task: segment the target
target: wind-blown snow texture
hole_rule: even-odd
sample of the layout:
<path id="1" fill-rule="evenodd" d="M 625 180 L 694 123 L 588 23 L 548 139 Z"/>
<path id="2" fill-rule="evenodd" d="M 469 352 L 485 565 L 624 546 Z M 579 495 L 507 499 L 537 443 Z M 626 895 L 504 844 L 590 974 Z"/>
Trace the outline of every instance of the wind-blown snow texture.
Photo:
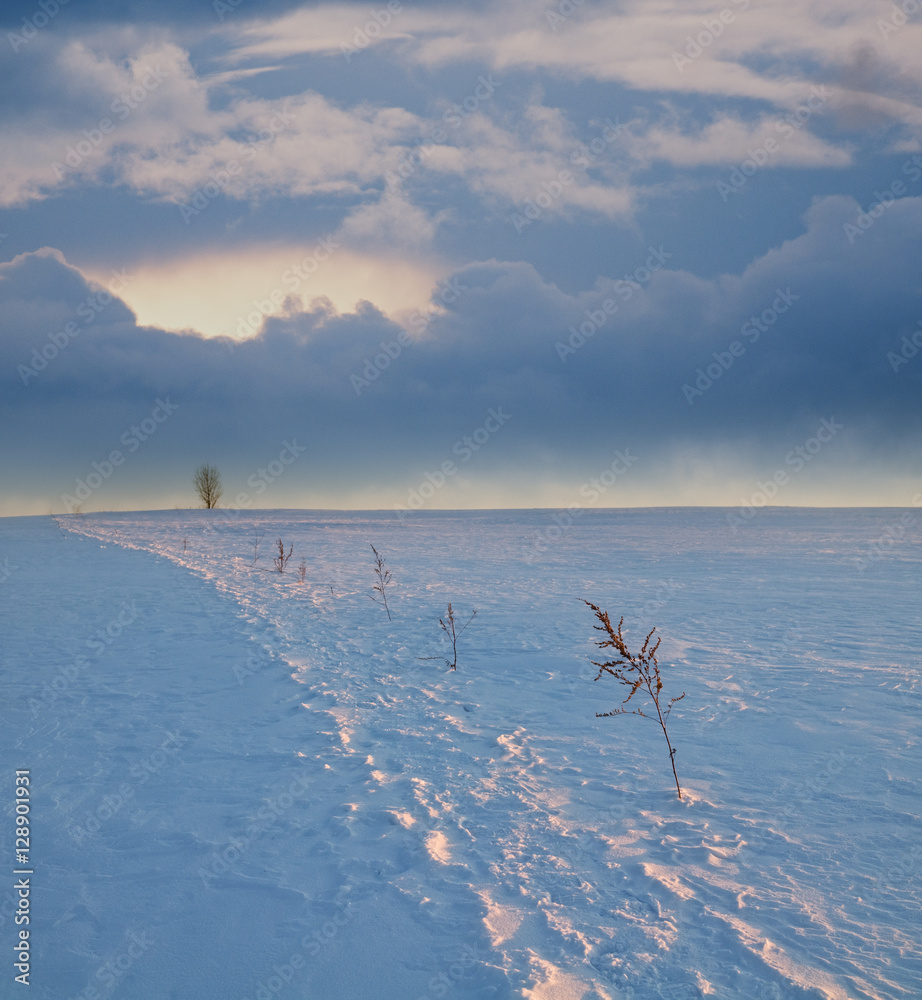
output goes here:
<path id="1" fill-rule="evenodd" d="M 11 842 L 13 768 L 31 768 L 33 783 L 32 997 L 233 1000 L 283 998 L 599 1000 L 603 998 L 910 998 L 922 996 L 919 757 L 921 512 L 769 509 L 733 532 L 721 510 L 586 511 L 567 529 L 557 529 L 549 512 L 422 512 L 401 523 L 393 514 L 287 511 L 130 513 L 1 520 L 6 845 Z M 629 646 L 658 626 L 665 693 L 687 692 L 669 721 L 685 798 L 677 799 L 661 730 L 641 718 L 595 718 L 622 699 L 610 677 L 593 684 L 594 618 L 583 597 L 624 619 Z M 12 875 L 0 882 L 3 996 L 28 995 L 12 978 Z M 439 621 L 449 600 L 460 618 L 479 613 L 460 639 L 458 672 L 447 671 Z M 373 596 L 372 543 L 392 570 L 391 623 Z M 277 537 L 295 547 L 284 575 L 271 567 Z"/>

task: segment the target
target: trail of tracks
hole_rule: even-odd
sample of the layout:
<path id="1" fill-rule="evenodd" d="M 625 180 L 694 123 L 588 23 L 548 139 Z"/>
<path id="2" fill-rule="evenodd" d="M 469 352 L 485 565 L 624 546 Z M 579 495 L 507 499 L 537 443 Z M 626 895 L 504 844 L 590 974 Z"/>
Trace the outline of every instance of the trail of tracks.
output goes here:
<path id="1" fill-rule="evenodd" d="M 347 531 L 333 543 L 314 537 L 314 581 L 300 587 L 241 558 L 242 534 L 199 533 L 187 548 L 181 544 L 190 527 L 159 524 L 146 536 L 137 524 L 86 518 L 78 531 L 157 553 L 210 580 L 237 603 L 239 624 L 258 653 L 223 666 L 244 698 L 273 703 L 273 713 L 242 732 L 248 755 L 289 750 L 314 777 L 310 797 L 275 823 L 239 864 L 229 885 L 258 882 L 303 897 L 302 912 L 279 937 L 292 942 L 309 918 L 331 920 L 349 899 L 351 915 L 302 982 L 333 988 L 337 958 L 352 964 L 349 983 L 390 968 L 389 987 L 413 996 L 572 998 L 663 998 L 721 997 L 895 1000 L 911 995 L 882 971 L 891 960 L 905 967 L 919 947 L 897 928 L 868 928 L 862 906 L 849 901 L 851 874 L 837 874 L 834 836 L 817 846 L 817 811 L 841 825 L 847 843 L 862 845 L 872 870 L 886 855 L 855 819 L 831 751 L 811 771 L 827 777 L 806 788 L 783 778 L 787 809 L 743 787 L 730 790 L 716 771 L 717 792 L 702 778 L 690 780 L 681 803 L 662 781 L 661 762 L 648 757 L 642 733 L 616 744 L 606 729 L 585 730 L 589 704 L 548 647 L 564 630 L 547 616 L 526 628 L 498 630 L 484 614 L 468 635 L 458 673 L 418 658 L 440 651 L 429 607 L 444 601 L 444 589 L 424 585 L 402 597 L 400 617 L 390 624 L 367 600 L 368 581 L 342 570 L 343 552 L 361 532 Z M 735 682 L 718 662 L 704 683 L 716 697 L 700 711 L 704 737 L 738 753 L 738 720 L 746 714 L 749 740 L 771 746 L 773 721 L 763 707 L 766 698 L 792 697 L 789 677 L 766 675 Z M 476 580 L 499 603 L 535 597 L 534 578 L 487 579 Z M 428 541 L 403 537 L 400 543 L 422 562 Z M 911 821 L 911 812 L 897 802 L 891 818 L 897 825 Z M 878 899 L 904 905 L 890 882 Z M 205 704 L 198 695 L 183 695 L 195 713 Z M 866 757 L 848 761 L 849 767 L 870 766 Z"/>

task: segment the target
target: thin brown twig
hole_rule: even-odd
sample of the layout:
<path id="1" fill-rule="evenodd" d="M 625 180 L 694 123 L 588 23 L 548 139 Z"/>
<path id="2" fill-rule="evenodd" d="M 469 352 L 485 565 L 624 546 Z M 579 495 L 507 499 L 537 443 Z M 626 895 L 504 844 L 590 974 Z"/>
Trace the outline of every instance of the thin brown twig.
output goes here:
<path id="1" fill-rule="evenodd" d="M 666 726 L 666 722 L 674 704 L 685 697 L 685 692 L 671 699 L 663 711 L 660 704 L 660 696 L 663 686 L 656 654 L 660 646 L 661 636 L 650 646 L 656 628 L 651 629 L 647 635 L 640 653 L 634 656 L 629 650 L 622 635 L 623 616 L 616 631 L 613 627 L 608 614 L 593 603 L 583 600 L 595 613 L 601 624 L 593 627 L 608 637 L 595 643 L 602 649 L 614 648 L 618 656 L 606 662 L 590 661 L 600 669 L 594 680 L 598 680 L 606 673 L 631 689 L 618 708 L 604 713 L 596 713 L 597 717 L 607 717 L 624 714 L 633 714 L 659 723 L 666 740 L 679 799 L 682 795 L 674 761 L 676 749 L 672 744 Z M 642 687 L 649 693 L 656 710 L 656 717 L 647 714 L 640 708 L 629 710 L 625 707 Z"/>

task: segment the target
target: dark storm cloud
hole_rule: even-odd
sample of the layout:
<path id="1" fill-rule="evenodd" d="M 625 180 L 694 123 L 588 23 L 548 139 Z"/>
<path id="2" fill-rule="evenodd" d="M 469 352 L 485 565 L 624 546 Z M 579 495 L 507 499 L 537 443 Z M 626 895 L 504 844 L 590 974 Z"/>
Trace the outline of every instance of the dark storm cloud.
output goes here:
<path id="1" fill-rule="evenodd" d="M 284 438 L 296 437 L 309 450 L 311 471 L 353 486 L 369 475 L 401 482 L 411 469 L 438 462 L 455 439 L 479 426 L 492 406 L 514 415 L 483 466 L 526 471 L 539 455 L 551 455 L 560 469 L 628 445 L 653 460 L 715 448 L 732 449 L 743 464 L 766 460 L 812 433 L 824 418 L 843 423 L 851 459 L 857 450 L 902 472 L 922 429 L 922 364 L 912 349 L 921 340 L 922 298 L 917 279 L 922 229 L 922 199 L 905 198 L 862 215 L 852 199 L 830 197 L 813 205 L 804 234 L 756 260 L 743 274 L 710 281 L 670 269 L 668 247 L 653 246 L 629 275 L 600 279 L 593 290 L 572 296 L 549 284 L 527 263 L 484 262 L 461 268 L 436 294 L 437 311 L 410 317 L 408 334 L 369 304 L 343 316 L 317 302 L 311 311 L 268 320 L 260 336 L 239 344 L 137 327 L 128 309 L 49 251 L 23 256 L 1 268 L 4 465 L 16 464 L 28 479 L 39 467 L 61 462 L 63 484 L 117 443 L 161 399 L 179 407 L 136 464 L 165 476 L 205 453 L 224 456 L 242 471 L 255 466 Z"/>

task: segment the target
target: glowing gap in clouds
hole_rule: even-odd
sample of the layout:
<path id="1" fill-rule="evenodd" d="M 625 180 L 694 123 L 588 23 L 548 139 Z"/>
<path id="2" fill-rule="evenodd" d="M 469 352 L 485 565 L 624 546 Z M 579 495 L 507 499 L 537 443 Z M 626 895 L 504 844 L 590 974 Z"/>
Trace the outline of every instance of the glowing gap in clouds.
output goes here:
<path id="1" fill-rule="evenodd" d="M 359 301 L 367 300 L 391 318 L 427 305 L 433 288 L 445 271 L 435 262 L 417 262 L 358 253 L 320 241 L 302 246 L 251 248 L 141 264 L 128 269 L 133 278 L 119 296 L 137 313 L 139 323 L 174 331 L 191 329 L 209 337 L 226 335 L 239 339 L 257 334 L 263 315 L 282 315 L 282 303 L 288 296 L 300 296 L 306 309 L 314 298 L 327 297 L 340 313 L 352 312 Z M 88 271 L 89 276 L 105 284 L 107 275 Z"/>

